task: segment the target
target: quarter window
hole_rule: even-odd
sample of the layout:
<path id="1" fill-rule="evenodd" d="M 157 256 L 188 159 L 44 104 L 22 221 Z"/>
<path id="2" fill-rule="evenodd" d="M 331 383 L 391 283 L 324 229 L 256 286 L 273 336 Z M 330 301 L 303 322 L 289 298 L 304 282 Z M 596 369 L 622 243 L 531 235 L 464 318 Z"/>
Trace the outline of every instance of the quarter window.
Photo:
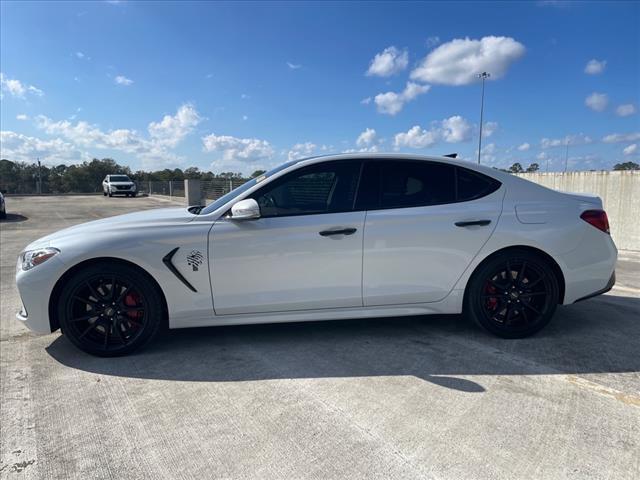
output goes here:
<path id="1" fill-rule="evenodd" d="M 333 161 L 317 165 L 313 165 L 293 172 L 259 190 L 252 197 L 259 203 L 262 217 L 271 217 L 330 213 L 352 211 L 360 170 L 360 162 L 350 161 L 345 162 Z"/>
<path id="2" fill-rule="evenodd" d="M 465 168 L 457 167 L 457 201 L 468 201 L 482 197 L 492 193 L 499 188 L 500 184 L 499 182 L 491 178 Z"/>

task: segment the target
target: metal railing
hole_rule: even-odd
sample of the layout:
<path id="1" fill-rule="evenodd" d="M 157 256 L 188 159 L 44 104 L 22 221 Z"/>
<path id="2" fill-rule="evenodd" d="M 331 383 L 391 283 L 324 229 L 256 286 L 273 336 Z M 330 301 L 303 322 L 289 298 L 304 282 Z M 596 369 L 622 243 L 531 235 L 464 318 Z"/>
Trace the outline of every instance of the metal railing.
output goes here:
<path id="1" fill-rule="evenodd" d="M 221 178 L 208 181 L 202 181 L 201 186 L 202 198 L 208 201 L 215 200 L 248 181 L 245 179 L 225 179 Z"/>

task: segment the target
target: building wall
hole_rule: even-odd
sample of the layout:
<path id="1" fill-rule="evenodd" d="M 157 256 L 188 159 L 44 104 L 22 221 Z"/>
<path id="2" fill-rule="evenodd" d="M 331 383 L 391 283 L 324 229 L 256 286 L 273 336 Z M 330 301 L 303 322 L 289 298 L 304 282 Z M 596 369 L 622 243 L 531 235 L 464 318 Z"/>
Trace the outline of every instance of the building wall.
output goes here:
<path id="1" fill-rule="evenodd" d="M 628 250 L 640 250 L 640 171 L 599 171 L 597 172 L 568 172 L 530 173 L 518 174 L 523 178 L 556 190 L 579 193 L 592 193 L 602 198 L 609 219 L 612 236 L 618 248 Z"/>

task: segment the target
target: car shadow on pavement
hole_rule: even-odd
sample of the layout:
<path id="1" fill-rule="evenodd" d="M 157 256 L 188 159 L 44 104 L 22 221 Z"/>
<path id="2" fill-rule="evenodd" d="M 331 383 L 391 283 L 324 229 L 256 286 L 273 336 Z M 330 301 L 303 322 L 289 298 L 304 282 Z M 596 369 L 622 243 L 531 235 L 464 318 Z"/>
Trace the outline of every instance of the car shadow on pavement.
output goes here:
<path id="1" fill-rule="evenodd" d="M 22 222 L 28 220 L 28 217 L 18 214 L 7 213 L 6 218 L 2 219 L 0 219 L 0 223 L 13 223 Z"/>
<path id="2" fill-rule="evenodd" d="M 458 376 L 612 373 L 640 371 L 640 356 L 636 353 L 640 332 L 640 299 L 608 295 L 570 306 L 559 307 L 551 324 L 536 336 L 519 340 L 505 340 L 488 335 L 459 315 L 415 317 L 186 329 L 171 331 L 137 355 L 109 359 L 93 357 L 77 350 L 61 335 L 47 347 L 48 353 L 60 363 L 80 370 L 107 375 L 149 379 L 202 382 L 229 382 L 276 379 L 384 376 L 414 376 L 444 387 L 466 392 L 482 392 L 486 389 L 479 383 Z"/>

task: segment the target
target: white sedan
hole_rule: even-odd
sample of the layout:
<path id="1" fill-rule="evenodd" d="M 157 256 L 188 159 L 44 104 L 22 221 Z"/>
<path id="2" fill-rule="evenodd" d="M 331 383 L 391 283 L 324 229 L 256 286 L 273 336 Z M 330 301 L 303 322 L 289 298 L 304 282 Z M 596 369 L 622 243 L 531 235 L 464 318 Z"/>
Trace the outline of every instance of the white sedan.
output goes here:
<path id="1" fill-rule="evenodd" d="M 599 197 L 556 192 L 497 170 L 447 158 L 386 154 L 353 154 L 320 157 L 290 162 L 248 182 L 206 207 L 158 209 L 104 219 L 68 228 L 33 242 L 20 254 L 17 267 L 17 284 L 24 307 L 17 317 L 34 331 L 46 333 L 59 329 L 79 348 L 94 355 L 109 356 L 127 354 L 150 342 L 161 329 L 239 324 L 463 313 L 489 331 L 504 338 L 520 338 L 537 332 L 550 321 L 558 304 L 569 304 L 607 291 L 614 285 L 617 250 L 609 234 L 608 220 Z"/>

